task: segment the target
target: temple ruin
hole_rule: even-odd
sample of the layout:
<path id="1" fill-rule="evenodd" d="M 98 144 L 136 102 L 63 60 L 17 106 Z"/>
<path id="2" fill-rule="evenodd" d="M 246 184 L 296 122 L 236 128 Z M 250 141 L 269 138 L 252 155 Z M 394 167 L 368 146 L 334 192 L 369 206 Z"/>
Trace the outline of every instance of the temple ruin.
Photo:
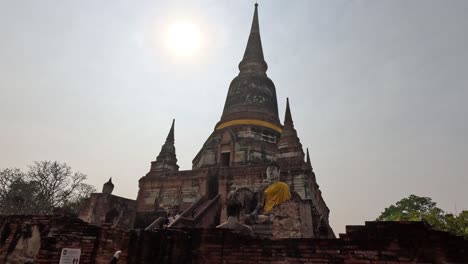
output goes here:
<path id="1" fill-rule="evenodd" d="M 221 117 L 193 160 L 191 170 L 179 170 L 175 145 L 175 120 L 173 120 L 165 142 L 155 160 L 151 162 L 148 173 L 139 179 L 139 191 L 135 201 L 112 194 L 114 186 L 112 179 L 105 183 L 101 193 L 95 193 L 81 206 L 79 218 L 58 215 L 42 216 L 0 216 L 0 263 L 72 263 L 62 261 L 70 248 L 79 253 L 73 263 L 108 263 L 116 251 L 122 251 L 118 263 L 141 264 L 159 263 L 202 264 L 224 263 L 229 264 L 244 263 L 295 264 L 320 263 L 468 263 L 468 241 L 448 233 L 434 230 L 424 222 L 367 222 L 362 226 L 347 226 L 345 234 L 335 235 L 329 223 L 330 210 L 324 200 L 312 166 L 308 150 L 304 151 L 293 122 L 293 100 L 286 99 L 286 109 L 281 123 L 279 115 L 275 84 L 267 75 L 268 66 L 264 58 L 259 26 L 258 5 L 255 4 L 253 19 L 244 55 L 239 65 L 239 73 L 230 83 Z M 228 216 L 228 205 L 237 205 L 235 212 L 229 211 L 229 217 L 236 217 L 235 221 L 226 223 Z M 242 233 L 235 232 L 236 226 L 248 231 Z"/>

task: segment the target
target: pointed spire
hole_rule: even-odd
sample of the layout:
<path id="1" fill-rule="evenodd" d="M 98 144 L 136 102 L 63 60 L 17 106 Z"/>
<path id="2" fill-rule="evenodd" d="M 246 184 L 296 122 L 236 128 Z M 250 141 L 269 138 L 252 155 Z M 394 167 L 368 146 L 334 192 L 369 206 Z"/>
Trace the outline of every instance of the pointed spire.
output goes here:
<path id="1" fill-rule="evenodd" d="M 287 98 L 287 102 L 286 107 L 284 123 L 285 125 L 287 124 L 291 124 L 292 126 L 293 122 L 292 117 L 289 104 L 289 98 Z"/>
<path id="2" fill-rule="evenodd" d="M 219 129 L 232 125 L 229 121 L 240 120 L 259 120 L 270 123 L 267 127 L 280 132 L 280 123 L 278 113 L 278 107 L 276 95 L 276 89 L 271 79 L 267 76 L 266 71 L 268 67 L 265 61 L 260 37 L 258 11 L 258 5 L 255 5 L 255 10 L 245 52 L 242 60 L 239 64 L 239 73 L 232 81 L 229 88 L 220 122 L 215 126 Z"/>
<path id="3" fill-rule="evenodd" d="M 277 159 L 279 163 L 286 162 L 290 164 L 293 160 L 299 164 L 304 164 L 304 153 L 299 139 L 293 123 L 289 102 L 289 97 L 287 99 L 284 124 L 280 138 L 278 142 L 278 146 Z"/>
<path id="4" fill-rule="evenodd" d="M 291 136 L 289 135 L 297 136 L 292 117 L 291 111 L 290 109 L 289 98 L 287 98 L 285 113 L 284 123 L 283 128 L 282 134 L 285 136 Z"/>
<path id="5" fill-rule="evenodd" d="M 263 51 L 262 46 L 259 27 L 258 14 L 258 4 L 256 3 L 249 37 L 243 59 L 239 65 L 239 70 L 243 73 L 250 73 L 252 72 L 257 73 L 261 73 L 265 74 L 268 67 L 264 59 Z"/>
<path id="6" fill-rule="evenodd" d="M 171 127 L 165 142 L 162 147 L 160 152 L 155 161 L 152 162 L 151 167 L 151 171 L 178 171 L 179 167 L 177 163 L 176 153 L 174 143 L 175 139 L 174 138 L 174 131 L 175 119 L 173 119 Z"/>
<path id="7" fill-rule="evenodd" d="M 311 165 L 311 162 L 309 153 L 309 149 L 307 147 L 306 152 L 306 163 L 310 165 Z"/>
<path id="8" fill-rule="evenodd" d="M 174 142 L 175 138 L 174 137 L 174 129 L 175 119 L 173 119 L 172 124 L 170 130 L 166 139 L 166 143 L 167 141 Z"/>

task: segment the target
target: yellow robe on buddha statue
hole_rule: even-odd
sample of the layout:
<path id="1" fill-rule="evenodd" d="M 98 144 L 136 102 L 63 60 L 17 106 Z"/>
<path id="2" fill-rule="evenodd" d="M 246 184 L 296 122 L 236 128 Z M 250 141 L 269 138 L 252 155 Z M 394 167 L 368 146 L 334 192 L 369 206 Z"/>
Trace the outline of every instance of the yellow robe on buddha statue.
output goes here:
<path id="1" fill-rule="evenodd" d="M 282 182 L 278 182 L 271 184 L 264 192 L 264 211 L 267 212 L 271 211 L 273 207 L 282 203 L 290 199 L 291 197 L 289 187 L 286 183 Z"/>

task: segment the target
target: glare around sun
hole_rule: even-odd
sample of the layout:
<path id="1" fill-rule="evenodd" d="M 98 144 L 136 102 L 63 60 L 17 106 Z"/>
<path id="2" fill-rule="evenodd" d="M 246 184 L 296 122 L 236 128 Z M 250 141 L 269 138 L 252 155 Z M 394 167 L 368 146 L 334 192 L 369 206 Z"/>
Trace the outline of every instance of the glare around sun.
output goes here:
<path id="1" fill-rule="evenodd" d="M 180 56 L 190 56 L 195 54 L 200 47 L 200 31 L 198 27 L 194 24 L 188 21 L 180 21 L 182 22 L 177 22 L 171 25 L 168 30 L 168 45 L 175 55 Z"/>

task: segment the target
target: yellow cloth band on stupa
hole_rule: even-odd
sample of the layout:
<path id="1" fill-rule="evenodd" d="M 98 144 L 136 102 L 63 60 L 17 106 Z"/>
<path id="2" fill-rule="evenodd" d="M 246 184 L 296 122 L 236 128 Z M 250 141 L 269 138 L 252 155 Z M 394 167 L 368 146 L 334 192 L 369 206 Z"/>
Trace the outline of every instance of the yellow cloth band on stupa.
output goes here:
<path id="1" fill-rule="evenodd" d="M 280 133 L 282 132 L 282 129 L 279 127 L 269 122 L 260 120 L 252 119 L 241 119 L 237 120 L 234 120 L 225 122 L 219 125 L 216 129 L 220 129 L 231 126 L 238 125 L 256 125 L 261 126 L 272 129 Z"/>
<path id="2" fill-rule="evenodd" d="M 278 182 L 271 184 L 264 192 L 264 211 L 267 212 L 271 211 L 273 207 L 282 203 L 290 199 L 291 197 L 289 187 L 286 183 L 282 182 Z"/>

